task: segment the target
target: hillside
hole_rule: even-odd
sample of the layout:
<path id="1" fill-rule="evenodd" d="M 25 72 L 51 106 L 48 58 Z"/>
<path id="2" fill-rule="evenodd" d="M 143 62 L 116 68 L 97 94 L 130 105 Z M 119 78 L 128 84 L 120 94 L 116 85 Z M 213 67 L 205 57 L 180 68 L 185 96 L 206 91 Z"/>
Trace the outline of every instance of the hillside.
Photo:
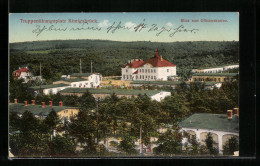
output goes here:
<path id="1" fill-rule="evenodd" d="M 192 68 L 217 66 L 234 63 L 238 63 L 238 59 L 239 43 L 234 41 L 232 42 L 215 42 L 211 41 L 187 42 L 159 43 L 161 42 L 120 42 L 116 41 L 94 40 L 61 40 L 59 41 L 41 41 L 35 42 L 13 43 L 10 44 L 10 68 L 11 72 L 21 66 L 28 66 L 35 75 L 39 75 L 39 63 L 42 62 L 42 73 L 44 78 L 54 80 L 61 74 L 69 74 L 79 72 L 79 58 L 81 58 L 83 72 L 90 72 L 90 61 L 93 60 L 93 71 L 101 73 L 105 76 L 117 75 L 121 75 L 121 67 L 129 60 L 134 58 L 147 59 L 152 57 L 156 48 L 159 50 L 159 54 L 164 58 L 177 65 L 177 74 L 184 77 L 188 77 Z"/>

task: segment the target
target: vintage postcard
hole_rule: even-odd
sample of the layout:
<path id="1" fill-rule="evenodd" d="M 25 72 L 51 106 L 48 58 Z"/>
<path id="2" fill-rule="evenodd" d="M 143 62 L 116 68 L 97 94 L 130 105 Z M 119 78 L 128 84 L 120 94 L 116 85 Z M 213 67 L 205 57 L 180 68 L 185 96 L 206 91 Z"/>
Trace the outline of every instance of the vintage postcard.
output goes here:
<path id="1" fill-rule="evenodd" d="M 239 156 L 239 12 L 187 12 L 127 13 L 9 13 L 9 158 L 84 158 L 107 157 L 132 157 L 136 158 L 151 157 L 206 157 Z"/>

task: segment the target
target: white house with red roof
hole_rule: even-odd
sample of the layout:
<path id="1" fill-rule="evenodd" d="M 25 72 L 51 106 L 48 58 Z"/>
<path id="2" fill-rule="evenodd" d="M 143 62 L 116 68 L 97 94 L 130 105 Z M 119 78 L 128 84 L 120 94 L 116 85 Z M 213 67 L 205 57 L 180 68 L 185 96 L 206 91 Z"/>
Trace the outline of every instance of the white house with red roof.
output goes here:
<path id="1" fill-rule="evenodd" d="M 23 68 L 20 68 L 17 70 L 13 72 L 14 79 L 15 78 L 20 79 L 24 79 L 26 83 L 28 79 L 29 80 L 32 75 L 31 74 L 30 70 L 26 67 L 21 67 Z"/>
<path id="2" fill-rule="evenodd" d="M 168 61 L 162 58 L 163 57 L 159 55 L 158 48 L 157 50 L 156 48 L 154 57 L 151 58 L 146 61 L 144 61 L 140 59 L 133 59 L 131 60 L 121 68 L 122 72 L 122 80 L 141 80 L 152 81 L 161 80 L 165 81 L 167 80 L 169 76 L 176 76 L 176 65 L 175 65 Z"/>

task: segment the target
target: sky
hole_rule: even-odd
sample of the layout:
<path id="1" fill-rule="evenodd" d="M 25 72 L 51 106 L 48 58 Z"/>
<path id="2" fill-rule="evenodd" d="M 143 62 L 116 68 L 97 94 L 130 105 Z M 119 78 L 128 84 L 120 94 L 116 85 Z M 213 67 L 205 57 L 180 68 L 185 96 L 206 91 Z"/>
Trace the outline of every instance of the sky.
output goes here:
<path id="1" fill-rule="evenodd" d="M 9 13 L 9 43 L 32 41 L 53 40 L 88 39 L 110 40 L 117 41 L 141 41 L 164 42 L 189 41 L 239 41 L 239 14 L 236 12 L 179 12 L 177 13 L 171 12 L 149 13 L 151 12 L 137 13 L 128 13 L 122 12 L 124 13 Z M 57 21 L 62 20 L 65 22 L 50 23 L 28 22 L 28 20 L 53 20 Z M 68 20 L 95 20 L 91 23 L 72 23 Z M 223 22 L 205 22 L 204 19 L 211 20 L 220 20 Z M 116 28 L 120 21 L 121 22 L 120 26 L 125 28 Z M 190 22 L 182 22 L 181 19 L 188 20 Z M 193 20 L 197 20 L 197 22 L 193 22 Z M 142 25 L 146 25 L 142 28 L 141 30 Z M 115 30 L 113 34 L 111 31 Z M 134 28 L 138 30 L 136 32 Z"/>

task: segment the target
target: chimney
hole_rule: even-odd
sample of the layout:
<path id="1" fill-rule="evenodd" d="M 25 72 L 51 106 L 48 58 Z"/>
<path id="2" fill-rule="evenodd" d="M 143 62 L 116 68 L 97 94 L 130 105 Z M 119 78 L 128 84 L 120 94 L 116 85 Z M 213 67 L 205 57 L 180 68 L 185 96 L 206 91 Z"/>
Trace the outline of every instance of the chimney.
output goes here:
<path id="1" fill-rule="evenodd" d="M 45 102 L 42 102 L 42 107 L 45 108 L 46 106 Z"/>
<path id="2" fill-rule="evenodd" d="M 159 56 L 158 49 L 156 49 L 155 52 L 156 56 Z"/>
<path id="3" fill-rule="evenodd" d="M 35 100 L 30 100 L 32 101 L 32 105 L 35 105 Z"/>
<path id="4" fill-rule="evenodd" d="M 238 116 L 239 116 L 239 108 L 234 108 L 233 111 L 233 115 Z"/>
<path id="5" fill-rule="evenodd" d="M 144 90 L 144 86 L 142 86 L 141 89 Z"/>
<path id="6" fill-rule="evenodd" d="M 228 119 L 232 119 L 232 110 L 227 110 L 227 117 Z"/>
<path id="7" fill-rule="evenodd" d="M 28 106 L 28 101 L 23 101 L 25 102 L 25 106 Z"/>
<path id="8" fill-rule="evenodd" d="M 159 87 L 155 86 L 154 90 L 158 90 L 158 88 Z"/>
<path id="9" fill-rule="evenodd" d="M 148 90 L 148 86 L 146 86 L 146 90 Z"/>
<path id="10" fill-rule="evenodd" d="M 63 107 L 63 102 L 61 100 L 59 103 L 60 108 L 61 107 Z"/>
<path id="11" fill-rule="evenodd" d="M 52 105 L 53 107 L 53 101 L 49 101 L 51 107 Z"/>
<path id="12" fill-rule="evenodd" d="M 17 104 L 18 102 L 18 100 L 16 99 L 14 99 L 14 103 Z"/>

